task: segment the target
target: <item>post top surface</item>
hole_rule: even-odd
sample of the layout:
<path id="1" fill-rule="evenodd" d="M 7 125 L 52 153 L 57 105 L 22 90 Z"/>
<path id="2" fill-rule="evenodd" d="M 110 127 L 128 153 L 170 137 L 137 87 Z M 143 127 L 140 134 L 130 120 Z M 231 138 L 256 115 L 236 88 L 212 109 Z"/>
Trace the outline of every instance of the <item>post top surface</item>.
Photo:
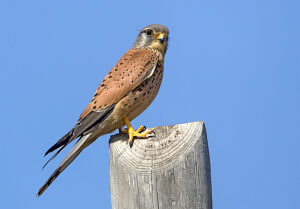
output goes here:
<path id="1" fill-rule="evenodd" d="M 163 172 L 170 169 L 173 166 L 191 150 L 197 141 L 202 139 L 203 135 L 206 134 L 204 124 L 201 120 L 197 122 L 194 122 L 169 126 L 164 126 L 151 128 L 155 133 L 155 135 L 146 139 L 135 139 L 132 147 L 131 148 L 127 142 L 128 136 L 125 134 L 118 134 L 111 137 L 109 144 L 110 152 L 114 155 L 113 160 L 117 160 L 126 167 L 136 173 L 137 172 L 141 175 L 149 175 L 154 172 Z"/>

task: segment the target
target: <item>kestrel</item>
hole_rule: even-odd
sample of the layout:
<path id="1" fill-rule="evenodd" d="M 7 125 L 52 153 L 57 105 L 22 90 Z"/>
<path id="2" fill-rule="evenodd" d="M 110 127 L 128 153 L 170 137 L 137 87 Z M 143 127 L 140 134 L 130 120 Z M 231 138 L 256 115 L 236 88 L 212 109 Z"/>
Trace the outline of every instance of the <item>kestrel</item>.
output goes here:
<path id="1" fill-rule="evenodd" d="M 151 131 L 142 126 L 135 131 L 129 122 L 139 115 L 152 103 L 158 92 L 163 78 L 164 62 L 164 57 L 167 51 L 169 31 L 167 27 L 158 24 L 154 24 L 146 27 L 140 31 L 131 49 L 124 54 L 123 56 L 109 72 L 99 86 L 90 102 L 79 118 L 75 126 L 64 136 L 55 143 L 45 154 L 45 156 L 49 153 L 57 150 L 56 152 L 45 165 L 54 158 L 74 139 L 79 138 L 77 142 L 58 167 L 46 182 L 40 189 L 37 196 L 41 195 L 57 177 L 80 153 L 84 149 L 97 139 L 98 137 L 112 132 L 117 129 L 128 134 L 129 138 L 128 141 L 131 145 L 134 137 L 138 137 L 145 138 Z M 121 130 L 126 125 L 127 129 Z"/>

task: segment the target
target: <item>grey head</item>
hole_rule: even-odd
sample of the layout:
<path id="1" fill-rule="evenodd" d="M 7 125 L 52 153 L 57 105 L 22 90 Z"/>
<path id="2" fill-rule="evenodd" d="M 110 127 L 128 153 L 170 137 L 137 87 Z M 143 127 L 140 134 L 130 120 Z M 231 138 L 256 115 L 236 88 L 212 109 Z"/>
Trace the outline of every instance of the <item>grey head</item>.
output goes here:
<path id="1" fill-rule="evenodd" d="M 169 29 L 165 26 L 157 24 L 152 24 L 142 29 L 139 33 L 136 39 L 132 48 L 134 49 L 141 48 L 146 48 L 148 47 L 159 51 L 164 55 L 165 55 L 168 45 L 168 41 Z"/>

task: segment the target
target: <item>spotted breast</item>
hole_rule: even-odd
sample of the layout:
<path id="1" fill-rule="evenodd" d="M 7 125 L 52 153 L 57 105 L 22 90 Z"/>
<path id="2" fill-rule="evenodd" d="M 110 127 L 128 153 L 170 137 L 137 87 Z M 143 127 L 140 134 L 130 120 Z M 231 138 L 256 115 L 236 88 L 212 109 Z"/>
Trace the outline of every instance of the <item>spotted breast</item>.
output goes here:
<path id="1" fill-rule="evenodd" d="M 158 59 L 156 66 L 152 75 L 147 79 L 143 82 L 136 88 L 132 91 L 123 99 L 119 103 L 116 108 L 120 108 L 122 110 L 122 114 L 121 117 L 124 117 L 124 115 L 128 115 L 129 120 L 132 120 L 142 113 L 153 101 L 155 98 L 160 88 L 163 76 L 164 62 L 163 57 L 160 52 L 150 49 L 153 52 Z"/>

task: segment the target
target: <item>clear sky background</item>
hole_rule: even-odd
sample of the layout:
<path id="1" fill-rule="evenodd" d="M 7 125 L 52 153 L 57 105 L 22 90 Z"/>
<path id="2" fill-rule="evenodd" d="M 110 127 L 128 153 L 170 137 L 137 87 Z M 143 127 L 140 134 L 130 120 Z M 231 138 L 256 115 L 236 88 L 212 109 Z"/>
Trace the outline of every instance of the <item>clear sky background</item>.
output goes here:
<path id="1" fill-rule="evenodd" d="M 58 1 L 29 0 L 25 1 L 1 0 L 0 5 L 0 80 L 1 109 L 0 190 L 1 208 L 11 209 L 84 208 L 110 208 L 108 143 L 109 135 L 100 138 L 74 161 L 39 199 L 34 195 L 67 153 L 62 154 L 45 169 L 40 170 L 46 160 L 43 156 L 44 152 L 73 126 L 81 113 L 90 100 L 99 83 L 110 69 L 132 45 L 140 29 L 147 25 L 155 23 L 167 25 L 170 30 L 169 48 L 166 55 L 164 80 L 158 96 L 151 106 L 132 123 L 136 127 L 141 124 L 151 127 L 203 120 L 207 128 L 211 160 L 214 208 L 231 209 L 296 209 L 300 208 L 300 24 L 300 0 L 270 0 L 160 1 L 90 1 L 86 0 Z"/>

